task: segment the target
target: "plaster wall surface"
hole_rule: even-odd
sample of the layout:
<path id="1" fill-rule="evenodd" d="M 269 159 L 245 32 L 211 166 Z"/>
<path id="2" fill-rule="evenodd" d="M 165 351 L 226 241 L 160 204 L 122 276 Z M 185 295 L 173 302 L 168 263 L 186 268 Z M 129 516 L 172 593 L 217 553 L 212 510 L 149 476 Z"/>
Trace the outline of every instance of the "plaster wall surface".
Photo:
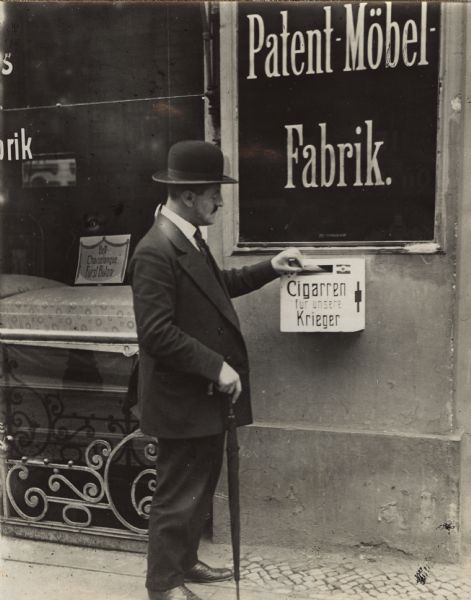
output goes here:
<path id="1" fill-rule="evenodd" d="M 267 543 L 308 548 L 317 544 L 378 545 L 416 555 L 455 562 L 459 554 L 460 472 L 460 435 L 456 428 L 456 410 L 454 401 L 455 267 L 453 228 L 455 222 L 454 203 L 449 201 L 447 233 L 450 241 L 445 254 L 366 254 L 366 328 L 358 333 L 280 333 L 279 285 L 278 281 L 236 301 L 251 360 L 251 376 L 255 426 L 240 432 L 242 442 L 241 493 L 245 544 Z M 224 538 L 227 520 L 224 487 L 215 506 L 215 539 Z M 223 259 L 226 268 L 255 262 L 261 258 L 234 255 Z M 210 230 L 214 247 L 221 243 L 222 231 Z M 454 523 L 450 534 L 440 528 L 444 522 Z"/>
<path id="2" fill-rule="evenodd" d="M 308 548 L 317 544 L 376 545 L 442 560 L 456 561 L 459 553 L 459 530 L 460 433 L 456 432 L 453 384 L 454 255 L 366 255 L 366 330 L 353 334 L 279 333 L 279 284 L 275 282 L 236 302 L 250 352 L 255 426 L 241 431 L 241 471 L 242 525 L 246 543 L 271 543 Z M 216 503 L 216 537 L 225 536 L 224 490 Z M 453 523 L 453 530 L 447 533 L 440 526 L 447 521 Z M 225 264 L 248 262 L 239 257 L 231 257 Z"/>
<path id="3" fill-rule="evenodd" d="M 243 544 L 271 544 L 315 550 L 319 546 L 338 544 L 350 546 L 379 546 L 434 560 L 456 561 L 459 549 L 459 538 L 456 528 L 446 529 L 446 522 L 456 523 L 459 500 L 459 473 L 460 451 L 458 440 L 432 436 L 427 437 L 348 433 L 289 428 L 251 426 L 240 431 L 241 463 L 240 468 L 242 505 L 241 522 Z M 224 476 L 215 503 L 216 541 L 228 540 L 227 492 Z"/>
<path id="4" fill-rule="evenodd" d="M 452 389 L 453 385 L 453 299 L 454 267 L 452 257 L 444 255 L 407 255 L 385 256 L 366 256 L 366 330 L 358 333 L 279 333 L 279 283 L 275 282 L 254 294 L 236 301 L 250 352 L 255 419 L 261 421 L 366 430 L 426 433 L 446 433 L 453 429 Z"/>
<path id="5" fill-rule="evenodd" d="M 458 242 L 457 297 L 456 326 L 457 339 L 456 364 L 456 396 L 457 426 L 464 432 L 462 445 L 460 521 L 462 540 L 462 553 L 471 556 L 471 272 L 469 264 L 469 258 L 471 251 L 471 82 L 470 71 L 468 66 L 464 92 L 462 96 L 463 125 L 462 129 L 463 141 L 461 149 L 463 164 L 463 175 L 460 188 L 460 215 L 457 232 Z M 471 11 L 468 10 L 465 21 L 466 31 L 466 45 L 465 64 L 469 66 L 471 59 Z"/>

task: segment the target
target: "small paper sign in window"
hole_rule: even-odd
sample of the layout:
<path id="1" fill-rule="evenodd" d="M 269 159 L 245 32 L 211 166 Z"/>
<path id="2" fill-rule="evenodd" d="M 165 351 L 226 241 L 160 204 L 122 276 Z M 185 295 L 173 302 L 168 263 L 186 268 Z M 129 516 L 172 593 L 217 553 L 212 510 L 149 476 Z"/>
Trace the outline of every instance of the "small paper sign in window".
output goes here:
<path id="1" fill-rule="evenodd" d="M 126 269 L 130 242 L 130 234 L 123 235 L 99 236 L 84 237 L 80 238 L 79 256 L 75 282 L 77 284 L 119 284 L 123 282 Z"/>

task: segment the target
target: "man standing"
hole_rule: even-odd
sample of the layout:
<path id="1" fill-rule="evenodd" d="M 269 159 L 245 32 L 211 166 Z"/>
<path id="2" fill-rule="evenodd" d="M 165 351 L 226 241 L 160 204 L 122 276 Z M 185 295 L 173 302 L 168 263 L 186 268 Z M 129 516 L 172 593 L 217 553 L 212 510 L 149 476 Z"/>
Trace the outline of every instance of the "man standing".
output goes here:
<path id="1" fill-rule="evenodd" d="M 204 141 L 184 141 L 176 144 L 169 150 L 167 171 L 153 175 L 153 180 L 168 184 L 168 199 L 157 215 L 153 226 L 139 243 L 130 263 L 130 269 L 140 353 L 138 393 L 142 432 L 158 438 L 157 481 L 150 511 L 147 586 L 150 600 L 199 600 L 186 586 L 185 582 L 208 583 L 232 578 L 230 569 L 213 568 L 198 560 L 198 546 L 219 476 L 222 463 L 228 394 L 232 397 L 238 426 L 252 423 L 247 352 L 231 298 L 256 290 L 283 273 L 302 270 L 302 255 L 295 249 L 285 250 L 273 258 L 242 269 L 220 270 L 202 237 L 199 227 L 213 224 L 222 201 L 219 185 L 236 182 L 223 174 L 223 156 L 218 147 Z"/>

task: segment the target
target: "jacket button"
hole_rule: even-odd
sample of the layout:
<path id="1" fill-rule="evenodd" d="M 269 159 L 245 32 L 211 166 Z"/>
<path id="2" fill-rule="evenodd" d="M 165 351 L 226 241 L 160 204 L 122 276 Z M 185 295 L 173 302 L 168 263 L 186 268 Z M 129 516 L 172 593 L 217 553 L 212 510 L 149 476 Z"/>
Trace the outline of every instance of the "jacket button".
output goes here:
<path id="1" fill-rule="evenodd" d="M 224 331 L 222 327 L 218 327 L 217 330 L 218 334 L 221 335 L 222 335 Z"/>

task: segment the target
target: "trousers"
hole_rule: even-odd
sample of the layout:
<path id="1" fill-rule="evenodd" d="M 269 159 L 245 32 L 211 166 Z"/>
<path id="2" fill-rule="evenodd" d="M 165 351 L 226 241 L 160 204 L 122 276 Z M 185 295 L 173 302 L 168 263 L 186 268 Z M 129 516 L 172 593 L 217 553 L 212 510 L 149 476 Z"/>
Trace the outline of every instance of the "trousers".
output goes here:
<path id="1" fill-rule="evenodd" d="M 223 457 L 225 433 L 218 435 L 187 439 L 158 439 L 157 474 L 156 485 L 150 508 L 146 587 L 152 591 L 164 591 L 183 584 L 185 573 L 198 561 L 198 549 L 206 518 L 210 510 L 212 501 L 221 470 Z"/>

